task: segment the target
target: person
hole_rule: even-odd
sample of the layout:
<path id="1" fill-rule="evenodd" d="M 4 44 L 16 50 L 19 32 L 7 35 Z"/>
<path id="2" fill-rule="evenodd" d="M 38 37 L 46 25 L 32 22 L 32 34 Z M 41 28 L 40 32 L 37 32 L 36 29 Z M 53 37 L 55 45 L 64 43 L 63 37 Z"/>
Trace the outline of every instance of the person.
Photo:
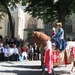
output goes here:
<path id="1" fill-rule="evenodd" d="M 58 33 L 57 31 L 56 37 L 61 38 L 59 39 L 64 39 L 64 31 L 62 27 L 62 23 L 60 22 L 58 22 L 57 25 Z"/>
<path id="2" fill-rule="evenodd" d="M 0 61 L 4 61 L 4 50 L 3 43 L 0 43 Z"/>
<path id="3" fill-rule="evenodd" d="M 32 62 L 33 58 L 34 50 L 32 45 L 30 45 L 29 48 L 29 60 L 31 60 Z"/>
<path id="4" fill-rule="evenodd" d="M 27 50 L 27 46 L 25 45 L 23 45 L 22 50 L 22 54 L 23 60 L 27 60 L 27 55 L 28 57 Z"/>
<path id="5" fill-rule="evenodd" d="M 44 72 L 46 67 L 47 69 L 49 74 L 52 73 L 53 65 L 53 64 L 52 51 L 52 46 L 51 41 L 47 40 L 49 41 L 46 41 L 45 51 L 44 62 L 43 66 L 43 70 Z"/>
<path id="6" fill-rule="evenodd" d="M 52 32 L 51 37 L 54 37 L 56 35 L 56 31 L 54 26 L 52 29 Z"/>
<path id="7" fill-rule="evenodd" d="M 14 58 L 13 56 L 14 61 L 18 61 L 19 59 L 19 51 L 17 47 L 16 48 L 16 44 L 14 44 L 12 49 L 13 51 Z"/>
<path id="8" fill-rule="evenodd" d="M 10 44 L 6 44 L 6 47 L 4 49 L 4 61 L 13 61 L 13 51 L 9 45 Z"/>
<path id="9" fill-rule="evenodd" d="M 64 31 L 62 27 L 62 23 L 61 22 L 57 22 L 59 23 L 56 23 L 58 31 L 57 32 L 55 36 L 53 37 L 52 38 L 52 39 L 55 43 L 59 50 L 61 50 L 65 49 L 66 45 L 66 43 L 64 37 Z"/>
<path id="10" fill-rule="evenodd" d="M 22 52 L 21 46 L 18 47 L 19 53 L 19 61 L 23 61 Z"/>
<path id="11" fill-rule="evenodd" d="M 35 44 L 33 48 L 34 48 L 34 59 L 39 60 L 39 48 L 37 44 Z"/>

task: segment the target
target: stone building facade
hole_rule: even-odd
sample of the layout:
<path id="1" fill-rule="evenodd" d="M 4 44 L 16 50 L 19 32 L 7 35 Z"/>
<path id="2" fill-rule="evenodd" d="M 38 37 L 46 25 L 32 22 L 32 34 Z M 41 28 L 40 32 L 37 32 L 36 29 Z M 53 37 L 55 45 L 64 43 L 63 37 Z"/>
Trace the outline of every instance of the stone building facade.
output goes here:
<path id="1" fill-rule="evenodd" d="M 14 27 L 14 37 L 21 38 L 22 39 L 26 39 L 27 37 L 27 32 L 29 31 L 24 31 L 24 29 L 29 28 L 43 28 L 43 24 L 42 20 L 35 18 L 34 18 L 30 15 L 26 13 L 28 12 L 24 12 L 25 6 L 18 6 L 18 7 L 13 10 L 15 11 L 11 11 L 12 19 L 12 20 Z M 0 31 L 0 35 L 4 36 L 2 37 L 9 36 L 10 36 L 9 33 L 10 35 L 10 31 L 9 27 L 10 29 L 9 25 L 9 21 L 7 13 L 4 18 L 4 20 L 0 21 L 0 27 L 1 27 Z M 12 29 L 12 28 L 11 27 L 11 29 Z"/>

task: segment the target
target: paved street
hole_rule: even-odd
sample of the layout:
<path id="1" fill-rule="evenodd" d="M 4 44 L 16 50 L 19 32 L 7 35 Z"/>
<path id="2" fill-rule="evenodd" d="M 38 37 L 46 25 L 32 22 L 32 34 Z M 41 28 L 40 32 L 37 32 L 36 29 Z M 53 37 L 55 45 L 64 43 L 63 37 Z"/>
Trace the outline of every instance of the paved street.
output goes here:
<path id="1" fill-rule="evenodd" d="M 9 61 L 7 62 L 0 62 L 0 75 L 40 75 L 41 73 L 40 65 L 40 61 L 31 61 L 33 62 L 29 61 L 23 61 L 19 62 L 21 61 L 17 62 L 13 62 Z"/>
<path id="2" fill-rule="evenodd" d="M 40 61 L 23 61 L 13 62 L 10 61 L 6 62 L 0 62 L 0 75 L 41 75 L 42 73 L 42 69 L 41 71 L 40 64 L 41 64 Z M 67 73 L 71 70 L 72 66 L 72 63 L 71 65 L 67 65 L 67 67 L 63 66 L 59 66 L 54 68 L 56 75 L 70 75 Z M 46 72 L 45 75 L 48 75 Z M 74 75 L 75 75 L 75 73 L 71 74 Z"/>

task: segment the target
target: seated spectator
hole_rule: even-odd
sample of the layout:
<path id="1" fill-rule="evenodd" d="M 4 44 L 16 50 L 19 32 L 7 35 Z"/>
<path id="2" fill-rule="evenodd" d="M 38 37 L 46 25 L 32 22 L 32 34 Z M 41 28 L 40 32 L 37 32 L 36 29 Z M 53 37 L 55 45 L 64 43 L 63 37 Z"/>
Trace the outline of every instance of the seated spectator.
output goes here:
<path id="1" fill-rule="evenodd" d="M 19 55 L 22 55 L 22 51 L 21 46 L 18 47 Z"/>
<path id="2" fill-rule="evenodd" d="M 13 51 L 10 47 L 9 44 L 7 44 L 4 50 L 4 60 L 7 61 L 12 61 L 13 59 Z"/>
<path id="3" fill-rule="evenodd" d="M 27 49 L 26 51 L 26 46 L 25 44 L 22 48 L 22 55 L 23 59 L 26 59 L 27 61 L 27 51 L 26 53 Z"/>
<path id="4" fill-rule="evenodd" d="M 19 53 L 19 61 L 22 61 L 23 59 L 22 55 L 22 51 L 21 46 L 18 47 Z"/>
<path id="5" fill-rule="evenodd" d="M 17 47 L 16 48 L 16 44 L 15 46 L 14 44 L 12 49 L 14 54 L 14 61 L 18 61 L 19 57 L 19 51 Z"/>

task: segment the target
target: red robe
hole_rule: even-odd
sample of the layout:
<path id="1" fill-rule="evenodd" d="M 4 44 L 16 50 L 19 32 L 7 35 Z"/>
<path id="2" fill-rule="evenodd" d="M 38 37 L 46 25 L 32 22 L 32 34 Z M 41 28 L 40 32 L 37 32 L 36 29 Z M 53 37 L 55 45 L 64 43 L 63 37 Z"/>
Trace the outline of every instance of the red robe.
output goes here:
<path id="1" fill-rule="evenodd" d="M 52 50 L 51 52 L 50 48 L 47 48 L 45 52 L 44 63 L 46 65 L 48 72 L 48 73 L 52 73 L 53 63 L 52 54 Z"/>

